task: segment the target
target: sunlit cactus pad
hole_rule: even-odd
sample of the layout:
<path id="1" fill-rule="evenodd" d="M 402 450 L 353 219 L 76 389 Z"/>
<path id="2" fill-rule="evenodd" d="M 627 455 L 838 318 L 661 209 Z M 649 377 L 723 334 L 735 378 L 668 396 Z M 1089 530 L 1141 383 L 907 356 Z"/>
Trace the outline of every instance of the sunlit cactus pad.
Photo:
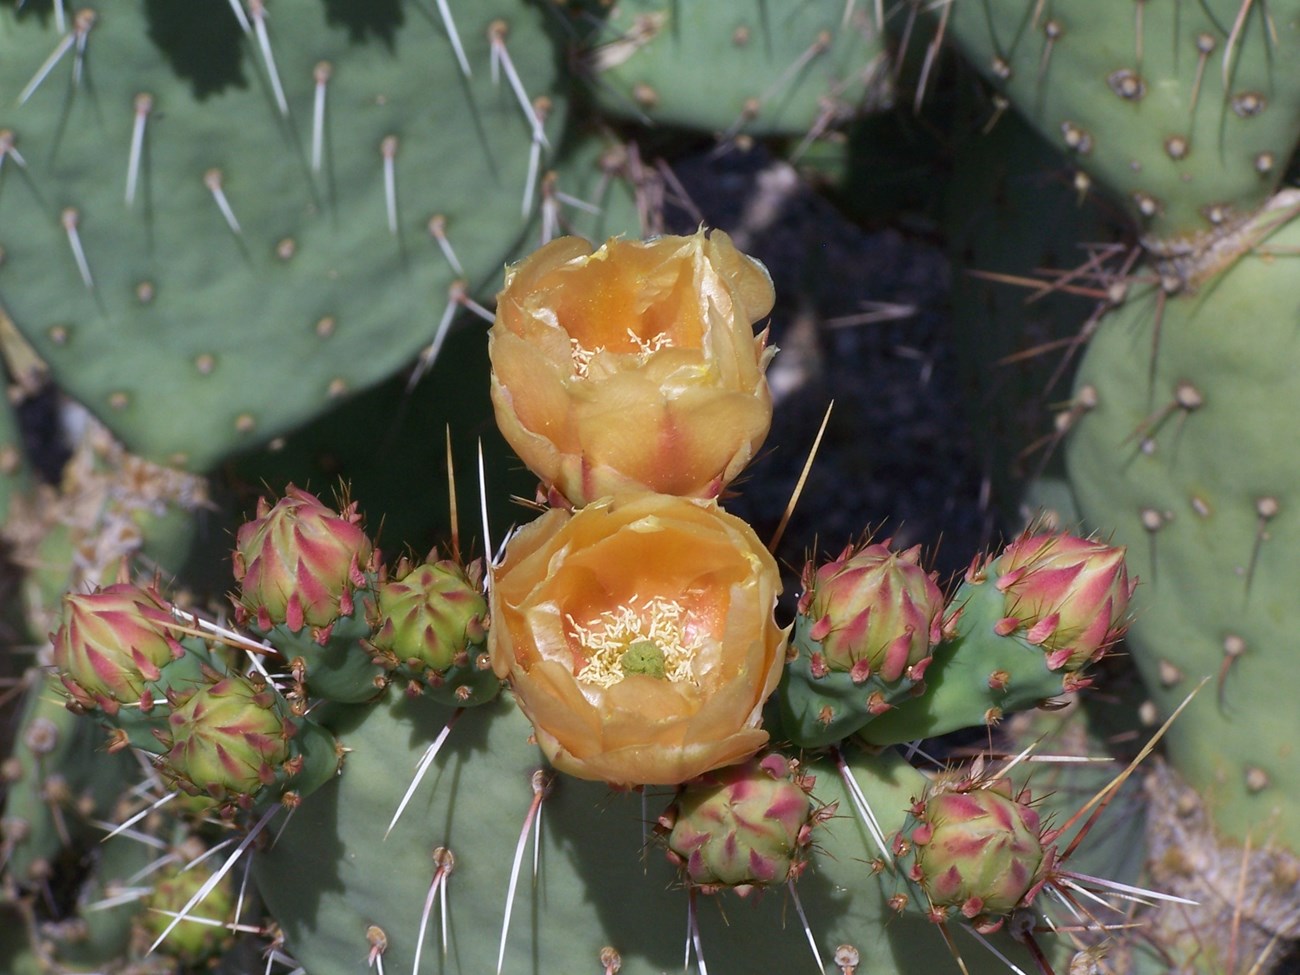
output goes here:
<path id="1" fill-rule="evenodd" d="M 456 278 L 477 286 L 496 272 L 523 230 L 525 205 L 538 199 L 536 164 L 561 130 L 564 108 L 542 10 L 520 1 L 456 5 L 455 29 L 472 75 L 466 78 L 442 18 L 412 6 L 284 0 L 248 5 L 246 34 L 229 3 L 209 0 L 179 5 L 126 3 L 68 13 L 64 34 L 50 2 L 0 6 L 0 246 L 0 295 L 12 319 L 50 362 L 56 380 L 100 415 L 137 454 L 199 471 L 235 449 L 264 441 L 324 410 L 326 403 L 391 375 L 433 340 Z M 436 215 L 458 265 L 453 266 L 428 228 Z"/>
<path id="2" fill-rule="evenodd" d="M 823 130 L 863 109 L 879 107 L 889 101 L 892 81 L 881 28 L 865 4 L 852 11 L 838 0 L 771 5 L 758 0 L 735 2 L 633 0 L 617 4 L 583 43 L 582 68 L 589 75 L 594 96 L 603 108 L 613 113 L 732 135 L 803 134 Z"/>
<path id="3" fill-rule="evenodd" d="M 938 5 L 950 31 L 969 58 L 1013 104 L 1083 171 L 1123 197 L 1130 213 L 1158 238 L 1190 238 L 1236 221 L 1260 206 L 1280 182 L 1300 131 L 1300 90 L 1289 67 L 1300 57 L 1300 10 L 1293 0 L 1265 6 L 1245 0 L 1216 0 L 1187 4 L 1166 0 L 1120 5 L 1083 0 L 989 0 L 983 3 L 959 1 Z"/>
<path id="4" fill-rule="evenodd" d="M 1300 194 L 1288 190 L 1256 222 L 1236 263 L 1197 294 L 1165 299 L 1155 287 L 1143 287 L 1104 321 L 1081 366 L 1076 394 L 1089 387 L 1096 405 L 1081 416 L 1068 441 L 1069 466 L 1084 514 L 1096 523 L 1114 525 L 1115 540 L 1127 542 L 1134 570 L 1142 578 L 1143 610 L 1136 615 L 1129 642 L 1156 701 L 1169 712 L 1202 678 L 1213 678 L 1169 733 L 1171 755 L 1212 806 L 1221 828 L 1241 838 L 1248 834 L 1296 849 L 1300 844 L 1295 798 L 1300 782 L 1293 744 L 1300 729 L 1289 688 L 1294 642 L 1296 545 L 1300 543 L 1300 469 L 1295 451 L 1278 448 L 1300 408 L 1295 254 L 1300 238 Z"/>
<path id="5" fill-rule="evenodd" d="M 351 751 L 338 782 L 319 790 L 295 812 L 274 848 L 256 858 L 258 881 L 298 960 L 314 975 L 359 971 L 370 950 L 367 928 L 377 924 L 386 935 L 385 971 L 411 972 L 424 908 L 437 867 L 433 852 L 441 846 L 454 855 L 454 868 L 446 878 L 449 953 L 442 958 L 441 891 L 432 900 L 419 970 L 425 972 L 495 972 L 516 842 L 526 833 L 503 967 L 503 972 L 601 972 L 601 949 L 612 947 L 622 959 L 621 975 L 641 975 L 681 969 L 687 941 L 688 894 L 652 828 L 672 799 L 672 789 L 620 792 L 547 771 L 552 786 L 542 805 L 537 879 L 533 881 L 533 831 L 523 829 L 534 796 L 533 775 L 545 765 L 529 737 L 532 727 L 506 694 L 500 702 L 464 713 L 391 835 L 384 835 L 421 754 L 452 713 L 425 701 L 400 700 L 372 710 L 338 712 L 329 722 Z M 938 930 L 919 913 L 896 914 L 886 899 L 908 889 L 901 877 L 875 875 L 869 861 L 882 855 L 858 819 L 834 765 L 822 759 L 804 767 L 815 775 L 814 800 L 839 803 L 837 815 L 813 831 L 815 854 L 795 885 L 826 969 L 818 969 L 788 888 L 781 886 L 742 901 L 731 893 L 694 896 L 708 972 L 751 973 L 760 958 L 765 970 L 797 973 L 835 970 L 831 960 L 839 944 L 855 945 L 874 974 L 957 970 Z M 852 770 L 882 820 L 901 822 L 903 812 L 926 783 L 919 773 L 895 759 L 850 758 Z M 1005 970 L 984 948 L 962 934 L 961 951 L 973 973 Z M 1032 965 L 1022 948 L 1000 937 L 996 945 L 1024 967 Z"/>

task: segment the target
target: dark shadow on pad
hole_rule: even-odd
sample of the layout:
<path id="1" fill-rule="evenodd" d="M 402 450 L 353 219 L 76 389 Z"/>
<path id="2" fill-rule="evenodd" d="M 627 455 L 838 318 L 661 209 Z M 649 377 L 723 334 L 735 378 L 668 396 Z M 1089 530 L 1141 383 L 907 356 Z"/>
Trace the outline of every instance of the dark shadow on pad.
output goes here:
<path id="1" fill-rule="evenodd" d="M 243 32 L 227 0 L 186 0 L 182 4 L 172 0 L 145 0 L 145 10 L 149 25 L 149 36 L 163 54 L 174 72 L 192 85 L 195 97 L 201 99 L 221 92 L 230 86 L 244 87 L 247 83 L 243 71 Z"/>

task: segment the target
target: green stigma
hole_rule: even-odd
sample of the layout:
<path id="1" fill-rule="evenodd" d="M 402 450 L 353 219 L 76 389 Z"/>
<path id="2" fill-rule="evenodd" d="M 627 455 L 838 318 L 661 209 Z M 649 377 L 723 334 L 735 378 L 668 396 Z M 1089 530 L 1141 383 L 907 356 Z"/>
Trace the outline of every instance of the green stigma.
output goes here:
<path id="1" fill-rule="evenodd" d="M 646 640 L 630 643 L 618 661 L 626 675 L 639 674 L 664 679 L 666 675 L 664 651 L 654 642 Z"/>

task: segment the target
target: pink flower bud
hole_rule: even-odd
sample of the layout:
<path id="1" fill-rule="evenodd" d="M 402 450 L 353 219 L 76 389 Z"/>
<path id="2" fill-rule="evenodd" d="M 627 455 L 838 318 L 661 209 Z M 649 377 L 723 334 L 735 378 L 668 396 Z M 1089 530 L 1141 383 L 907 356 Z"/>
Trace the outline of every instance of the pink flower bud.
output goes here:
<path id="1" fill-rule="evenodd" d="M 906 676 L 919 680 L 940 636 L 944 598 L 933 577 L 919 565 L 919 546 L 902 553 L 891 552 L 887 542 L 846 548 L 838 558 L 813 571 L 810 565 L 805 571 L 805 591 L 800 600 L 800 611 L 813 622 L 808 635 L 820 643 L 821 655 L 829 671 L 848 671 L 859 684 L 874 674 L 890 684 Z"/>
<path id="2" fill-rule="evenodd" d="M 985 785 L 935 789 L 920 805 L 916 823 L 909 835 L 914 858 L 909 875 L 924 888 L 931 904 L 942 912 L 955 907 L 967 918 L 985 921 L 1001 918 L 1028 902 L 1050 860 L 1041 842 L 1039 815 L 1029 804 L 1012 795 L 1008 781 L 1004 780 Z"/>
<path id="3" fill-rule="evenodd" d="M 814 826 L 822 818 L 807 794 L 808 784 L 791 771 L 790 762 L 775 754 L 713 771 L 684 785 L 667 813 L 661 818 L 671 860 L 680 865 L 688 884 L 710 892 L 731 888 L 743 897 L 754 889 L 782 884 L 799 875 Z"/>
<path id="4" fill-rule="evenodd" d="M 290 484 L 284 497 L 272 507 L 263 498 L 258 501 L 257 518 L 239 527 L 233 559 L 235 579 L 241 583 L 236 610 L 241 619 L 252 617 L 262 631 L 284 623 L 295 634 L 305 626 L 324 628 L 353 612 L 353 591 L 364 584 L 374 556 L 373 546 L 361 527 L 355 503 L 347 505 L 342 512 L 335 512 L 313 495 Z"/>
<path id="5" fill-rule="evenodd" d="M 417 676 L 429 670 L 439 673 L 464 662 L 470 649 L 482 645 L 486 638 L 487 605 L 481 584 L 463 567 L 450 559 L 416 565 L 399 578 L 386 581 L 377 586 L 371 645 L 377 652 L 390 658 L 393 666 L 404 664 Z"/>
<path id="6" fill-rule="evenodd" d="M 119 582 L 89 594 L 70 594 L 64 597 L 62 625 L 52 638 L 54 662 L 63 683 L 76 705 L 86 709 L 100 708 L 114 715 L 122 704 L 147 703 L 153 701 L 145 685 L 159 679 L 162 666 L 183 655 L 183 649 L 171 632 L 174 621 L 161 595 L 154 590 Z"/>
<path id="7" fill-rule="evenodd" d="M 1010 545 L 992 566 L 997 588 L 1004 594 L 1006 617 L 997 624 L 999 633 L 1023 632 L 1027 642 L 1045 648 L 1049 668 L 1074 671 L 1099 658 L 1126 630 L 1128 606 L 1136 584 L 1128 580 L 1124 548 L 1062 533 L 1021 536 Z"/>
<path id="8" fill-rule="evenodd" d="M 207 795 L 221 801 L 250 796 L 276 780 L 276 773 L 290 757 L 288 740 L 295 734 L 284 700 L 266 682 L 232 675 L 214 680 L 175 702 L 164 738 L 169 750 L 162 761 L 163 774 L 189 793 Z"/>

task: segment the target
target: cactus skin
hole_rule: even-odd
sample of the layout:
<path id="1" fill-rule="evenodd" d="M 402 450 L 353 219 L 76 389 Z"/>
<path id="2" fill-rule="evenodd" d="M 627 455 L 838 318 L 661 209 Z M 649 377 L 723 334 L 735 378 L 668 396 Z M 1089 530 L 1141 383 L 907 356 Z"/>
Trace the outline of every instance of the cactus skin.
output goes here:
<path id="1" fill-rule="evenodd" d="M 1122 198 L 1131 216 L 1155 241 L 1186 244 L 1239 221 L 1261 206 L 1278 186 L 1300 133 L 1300 87 L 1286 68 L 1300 54 L 1300 7 L 1292 0 L 1270 6 L 1269 12 L 1230 0 L 1188 5 L 1170 2 L 1140 3 L 1119 15 L 1113 7 L 1084 0 L 1058 0 L 1045 6 L 1034 0 L 957 1 L 942 7 L 951 17 L 948 27 L 968 58 L 1056 146 L 1071 155 L 1079 167 Z M 1239 8 L 1250 12 L 1234 50 L 1225 90 L 1224 53 Z"/>
<path id="2" fill-rule="evenodd" d="M 393 770 L 412 768 L 452 713 L 426 699 L 400 699 L 390 693 L 389 700 L 370 709 L 334 705 L 326 721 L 351 751 L 338 780 L 320 790 L 294 813 L 273 849 L 258 853 L 254 872 L 268 907 L 283 927 L 289 948 L 312 975 L 351 973 L 367 952 L 366 927 L 377 923 L 387 935 L 386 971 L 411 971 L 420 914 L 435 869 L 430 854 L 441 845 L 457 858 L 448 880 L 449 954 L 442 962 L 436 903 L 425 936 L 422 966 L 449 973 L 494 971 L 514 843 L 534 794 L 529 781 L 543 764 L 539 750 L 527 741 L 532 729 L 509 695 L 463 715 L 404 815 L 386 840 L 382 834 L 408 782 Z M 540 866 L 536 889 L 529 878 L 531 851 L 525 853 L 505 955 L 505 971 L 599 972 L 601 948 L 614 947 L 622 958 L 621 975 L 648 975 L 681 967 L 686 932 L 687 894 L 663 855 L 645 856 L 647 818 L 636 793 L 612 793 L 600 784 L 560 776 L 543 803 Z M 874 875 L 864 860 L 877 854 L 861 824 L 842 814 L 816 829 L 814 856 L 799 878 L 798 892 L 825 960 L 843 943 L 856 945 L 880 975 L 957 970 L 941 938 L 920 912 L 896 916 L 885 902 L 899 881 Z M 807 943 L 780 888 L 738 907 L 696 901 L 708 970 L 726 974 L 753 971 L 756 958 L 776 972 L 813 968 Z M 925 778 L 894 755 L 850 758 L 851 768 L 877 811 L 900 824 L 911 797 L 924 790 Z M 815 760 L 802 768 L 815 776 L 814 800 L 852 808 L 833 765 Z M 1006 970 L 987 952 L 964 952 L 972 974 Z M 996 945 L 1023 968 L 1033 964 L 1021 946 L 999 936 Z"/>
<path id="3" fill-rule="evenodd" d="M 822 0 L 769 10 L 760 0 L 716 4 L 701 0 L 667 3 L 662 0 L 631 0 L 606 11 L 604 3 L 588 3 L 603 19 L 598 28 L 582 41 L 580 55 L 598 106 L 615 115 L 733 135 L 800 135 L 869 108 L 888 103 L 892 94 L 883 34 L 864 6 L 849 24 L 844 23 L 844 5 L 836 0 Z"/>
<path id="4" fill-rule="evenodd" d="M 121 788 L 138 773 L 139 763 L 126 752 L 104 754 L 101 734 L 91 721 L 65 708 L 55 682 L 36 668 L 26 674 L 30 689 L 13 751 L 3 763 L 4 808 L 0 826 L 0 859 L 5 869 L 0 897 L 0 963 L 7 963 L 6 972 L 95 971 L 120 959 L 127 950 L 136 904 L 91 913 L 80 910 L 142 869 L 155 855 L 153 848 L 122 837 L 104 843 L 104 832 L 95 822 L 122 817 Z M 70 875 L 76 880 L 79 897 L 65 917 L 50 918 L 47 891 L 68 884 Z M 10 920 L 5 905 L 14 907 L 18 916 Z"/>
<path id="5" fill-rule="evenodd" d="M 281 117 L 256 39 L 244 37 L 228 5 L 206 3 L 165 10 L 150 4 L 101 5 L 86 41 L 82 84 L 74 86 L 71 50 L 22 106 L 12 104 L 60 39 L 49 11 L 0 6 L 0 129 L 9 130 L 27 168 L 7 157 L 0 206 L 6 256 L 0 279 L 6 310 L 63 386 L 109 424 L 134 453 L 191 470 L 207 470 L 221 457 L 272 438 L 323 411 L 340 396 L 372 385 L 405 365 L 433 339 L 455 272 L 428 238 L 427 222 L 438 213 L 471 286 L 497 269 L 527 224 L 521 214 L 534 130 L 508 89 L 492 84 L 487 26 L 499 17 L 509 25 L 505 45 L 530 97 L 549 96 L 547 130 L 558 135 L 565 108 L 542 9 L 510 0 L 463 9 L 456 23 L 474 74 L 464 80 L 438 18 L 360 3 L 323 5 L 309 0 L 276 0 L 265 23 L 291 119 Z M 123 202 L 139 94 L 152 95 L 134 204 Z M 321 172 L 311 169 L 316 66 L 330 63 Z M 383 147 L 395 135 L 396 235 L 388 229 Z M 72 216 L 93 287 L 85 287 L 63 219 Z M 241 232 L 229 226 L 204 176 L 214 170 Z"/>
<path id="6" fill-rule="evenodd" d="M 0 839 L 8 877 L 23 887 L 48 877 L 66 844 L 87 845 L 99 839 L 99 833 L 89 825 L 89 818 L 106 815 L 136 763 L 127 753 L 102 755 L 102 736 L 91 722 L 81 719 L 64 707 L 56 687 L 40 670 L 32 669 L 24 676 L 30 689 L 16 736 L 14 749 L 4 766 L 6 800 Z"/>
<path id="7" fill-rule="evenodd" d="M 1300 734 L 1290 686 L 1295 628 L 1294 555 L 1300 542 L 1300 472 L 1295 451 L 1279 447 L 1300 408 L 1296 323 L 1298 309 L 1292 253 L 1300 240 L 1300 193 L 1287 191 L 1244 233 L 1235 262 L 1220 254 L 1225 269 L 1193 295 L 1163 296 L 1149 286 L 1134 288 L 1128 300 L 1104 320 L 1080 367 L 1076 389 L 1092 388 L 1098 405 L 1080 417 L 1067 442 L 1069 472 L 1083 512 L 1092 524 L 1113 526 L 1116 541 L 1127 543 L 1135 570 L 1144 578 L 1142 607 L 1128 641 L 1154 701 L 1168 714 L 1205 675 L 1214 678 L 1168 732 L 1171 761 L 1210 804 L 1219 828 L 1230 838 L 1269 837 L 1271 843 L 1300 852 L 1300 815 L 1292 798 L 1300 793 L 1300 771 L 1289 744 Z"/>
<path id="8" fill-rule="evenodd" d="M 31 490 L 32 476 L 27 463 L 17 416 L 13 407 L 7 399 L 0 406 L 0 525 L 4 524 L 9 515 L 11 498 Z M 4 310 L 0 307 L 0 328 L 8 322 Z M 4 375 L 0 370 L 0 378 Z"/>

